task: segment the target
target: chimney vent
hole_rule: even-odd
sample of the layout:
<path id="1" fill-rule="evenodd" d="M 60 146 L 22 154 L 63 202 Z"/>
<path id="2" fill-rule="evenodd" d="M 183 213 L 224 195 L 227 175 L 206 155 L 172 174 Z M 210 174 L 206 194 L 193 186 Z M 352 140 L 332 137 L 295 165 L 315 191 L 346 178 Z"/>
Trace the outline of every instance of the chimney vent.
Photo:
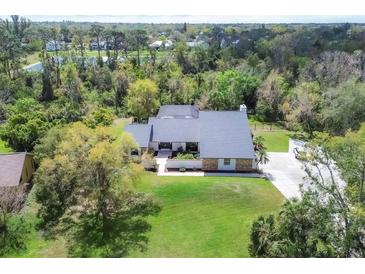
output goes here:
<path id="1" fill-rule="evenodd" d="M 247 112 L 247 108 L 245 104 L 241 104 L 243 105 L 240 105 L 240 109 L 238 109 L 242 112 Z"/>

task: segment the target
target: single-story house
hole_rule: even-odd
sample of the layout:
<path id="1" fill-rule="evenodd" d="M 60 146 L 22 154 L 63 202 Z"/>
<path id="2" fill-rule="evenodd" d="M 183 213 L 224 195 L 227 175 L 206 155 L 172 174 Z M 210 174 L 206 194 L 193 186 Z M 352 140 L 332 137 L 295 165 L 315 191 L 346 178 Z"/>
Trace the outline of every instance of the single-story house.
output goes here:
<path id="1" fill-rule="evenodd" d="M 66 48 L 66 43 L 62 41 L 63 42 L 52 40 L 48 42 L 47 42 L 45 46 L 46 46 L 46 51 L 54 51 L 58 50 L 56 51 L 62 50 Z"/>
<path id="2" fill-rule="evenodd" d="M 209 47 L 209 44 L 206 42 L 202 40 L 193 40 L 195 41 L 190 41 L 186 42 L 186 45 L 190 48 L 200 47 L 205 49 Z"/>
<path id="3" fill-rule="evenodd" d="M 92 41 L 91 43 L 90 41 L 90 50 L 98 50 L 98 45 L 96 41 Z M 106 41 L 101 41 L 99 42 L 100 50 L 105 50 L 107 49 L 107 45 Z"/>
<path id="4" fill-rule="evenodd" d="M 16 153 L 12 153 L 0 154 L 0 187 L 8 187 L 17 186 L 23 184 L 29 183 L 35 170 L 35 168 L 32 154 L 25 152 Z"/>
<path id="5" fill-rule="evenodd" d="M 187 105 L 163 105 L 160 109 L 156 117 L 150 117 L 147 124 L 130 124 L 126 126 L 125 130 L 133 136 L 138 144 L 141 150 L 153 150 L 154 152 L 165 151 L 188 151 L 198 153 L 200 162 L 199 169 L 206 171 L 229 171 L 246 172 L 256 170 L 256 157 L 251 133 L 248 122 L 246 108 L 243 104 L 238 111 L 200 111 L 195 106 Z"/>
<path id="6" fill-rule="evenodd" d="M 154 49 L 158 50 L 162 48 L 166 48 L 167 49 L 172 47 L 173 46 L 173 42 L 170 40 L 160 41 L 162 40 L 158 40 L 154 42 L 150 44 L 149 43 L 149 47 L 152 49 Z"/>

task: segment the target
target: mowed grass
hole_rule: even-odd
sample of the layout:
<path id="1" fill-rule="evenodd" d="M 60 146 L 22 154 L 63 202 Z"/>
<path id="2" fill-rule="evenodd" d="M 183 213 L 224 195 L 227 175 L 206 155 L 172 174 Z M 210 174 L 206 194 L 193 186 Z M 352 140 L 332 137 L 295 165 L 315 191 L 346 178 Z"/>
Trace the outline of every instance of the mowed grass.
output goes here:
<path id="1" fill-rule="evenodd" d="M 158 216 L 148 217 L 153 229 L 148 234 L 149 242 L 145 252 L 133 251 L 129 257 L 149 257 L 153 258 L 166 257 L 249 257 L 248 249 L 250 228 L 253 221 L 260 215 L 278 212 L 280 206 L 284 201 L 283 197 L 270 182 L 264 179 L 225 177 L 158 177 L 153 173 L 145 173 L 136 184 L 136 190 L 152 194 L 158 203 L 162 206 L 162 210 Z M 34 197 L 36 186 L 34 186 L 28 198 L 27 203 L 22 213 L 27 221 L 33 224 L 26 244 L 28 248 L 20 252 L 8 255 L 8 257 L 33 258 L 44 258 L 67 257 L 67 248 L 66 241 L 62 237 L 54 240 L 47 240 L 43 237 L 41 232 L 36 230 L 35 226 L 39 221 L 36 215 L 38 208 Z"/>
<path id="2" fill-rule="evenodd" d="M 286 131 L 256 131 L 258 132 L 254 132 L 254 136 L 262 136 L 264 139 L 264 143 L 266 147 L 268 152 L 288 152 L 289 146 L 289 133 Z"/>
<path id="3" fill-rule="evenodd" d="M 258 121 L 251 117 L 250 116 L 249 122 L 250 128 L 255 137 L 260 136 L 264 137 L 264 143 L 266 147 L 268 152 L 288 152 L 289 146 L 289 138 L 292 132 L 288 131 L 284 129 L 277 123 L 267 123 Z"/>
<path id="4" fill-rule="evenodd" d="M 7 146 L 6 142 L 0 139 L 0 153 L 5 153 L 12 152 L 12 149 L 11 148 Z"/>
<path id="5" fill-rule="evenodd" d="M 153 258 L 168 257 L 250 257 L 248 252 L 250 228 L 252 223 L 259 215 L 277 212 L 280 205 L 284 202 L 284 198 L 270 182 L 264 179 L 229 177 L 158 177 L 152 173 L 141 178 L 137 188 L 141 191 L 154 194 L 155 199 L 162 205 L 162 210 L 157 217 L 151 217 L 152 231 L 148 233 L 149 243 L 145 253 L 137 252 L 132 253 L 129 257 L 149 257 Z"/>
<path id="6" fill-rule="evenodd" d="M 112 133 L 114 137 L 118 138 L 124 131 L 125 126 L 133 121 L 132 120 L 131 118 L 118 118 L 113 121 L 112 128 Z"/>

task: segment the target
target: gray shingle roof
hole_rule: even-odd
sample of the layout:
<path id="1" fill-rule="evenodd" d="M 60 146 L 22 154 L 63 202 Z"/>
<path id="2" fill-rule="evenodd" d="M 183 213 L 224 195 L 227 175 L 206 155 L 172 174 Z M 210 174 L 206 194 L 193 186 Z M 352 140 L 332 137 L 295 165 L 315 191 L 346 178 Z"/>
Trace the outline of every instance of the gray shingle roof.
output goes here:
<path id="1" fill-rule="evenodd" d="M 130 124 L 125 127 L 125 131 L 129 133 L 133 136 L 137 143 L 140 147 L 148 147 L 151 137 L 152 132 L 151 131 L 152 126 L 149 124 Z"/>
<path id="2" fill-rule="evenodd" d="M 26 155 L 25 151 L 24 153 L 18 153 L 0 154 L 0 187 L 17 186 L 19 185 L 21 177 L 25 159 Z"/>
<path id="3" fill-rule="evenodd" d="M 238 111 L 203 111 L 199 113 L 200 127 L 200 156 L 203 158 L 253 158 L 255 154 L 252 142 L 252 138 L 248 123 L 246 112 Z"/>
<path id="4" fill-rule="evenodd" d="M 245 111 L 199 111 L 195 108 L 191 106 L 180 106 L 176 109 L 172 109 L 176 106 L 162 106 L 159 113 L 159 117 L 151 117 L 148 122 L 148 125 L 130 125 L 126 127 L 126 131 L 131 132 L 141 147 L 147 147 L 149 141 L 158 142 L 200 142 L 200 156 L 203 158 L 254 158 L 255 156 L 251 134 L 248 123 L 247 115 Z M 198 118 L 191 118 L 183 119 L 182 116 L 189 113 Z M 170 116 L 174 115 L 179 118 L 159 118 L 165 115 Z M 193 114 L 196 110 L 197 114 Z"/>
<path id="5" fill-rule="evenodd" d="M 198 118 L 199 114 L 199 113 L 198 109 L 194 106 L 188 105 L 165 105 L 161 106 L 157 115 L 157 118 Z"/>
<path id="6" fill-rule="evenodd" d="M 198 119 L 167 119 L 149 118 L 149 124 L 152 124 L 153 131 L 152 136 L 152 141 L 155 142 L 199 142 L 199 123 Z"/>

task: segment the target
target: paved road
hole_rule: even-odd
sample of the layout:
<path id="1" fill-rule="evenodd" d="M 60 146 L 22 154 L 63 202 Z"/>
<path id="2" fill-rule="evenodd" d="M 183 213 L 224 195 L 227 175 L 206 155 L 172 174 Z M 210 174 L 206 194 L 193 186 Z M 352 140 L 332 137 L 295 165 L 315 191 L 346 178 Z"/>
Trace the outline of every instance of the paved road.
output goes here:
<path id="1" fill-rule="evenodd" d="M 306 174 L 302 166 L 302 163 L 296 159 L 293 152 L 293 148 L 302 145 L 290 139 L 289 147 L 289 151 L 287 153 L 283 152 L 272 152 L 268 154 L 270 160 L 268 164 L 262 166 L 263 171 L 265 172 L 267 176 L 283 195 L 287 198 L 300 197 L 300 193 L 299 188 L 300 184 L 306 185 L 304 178 Z"/>

